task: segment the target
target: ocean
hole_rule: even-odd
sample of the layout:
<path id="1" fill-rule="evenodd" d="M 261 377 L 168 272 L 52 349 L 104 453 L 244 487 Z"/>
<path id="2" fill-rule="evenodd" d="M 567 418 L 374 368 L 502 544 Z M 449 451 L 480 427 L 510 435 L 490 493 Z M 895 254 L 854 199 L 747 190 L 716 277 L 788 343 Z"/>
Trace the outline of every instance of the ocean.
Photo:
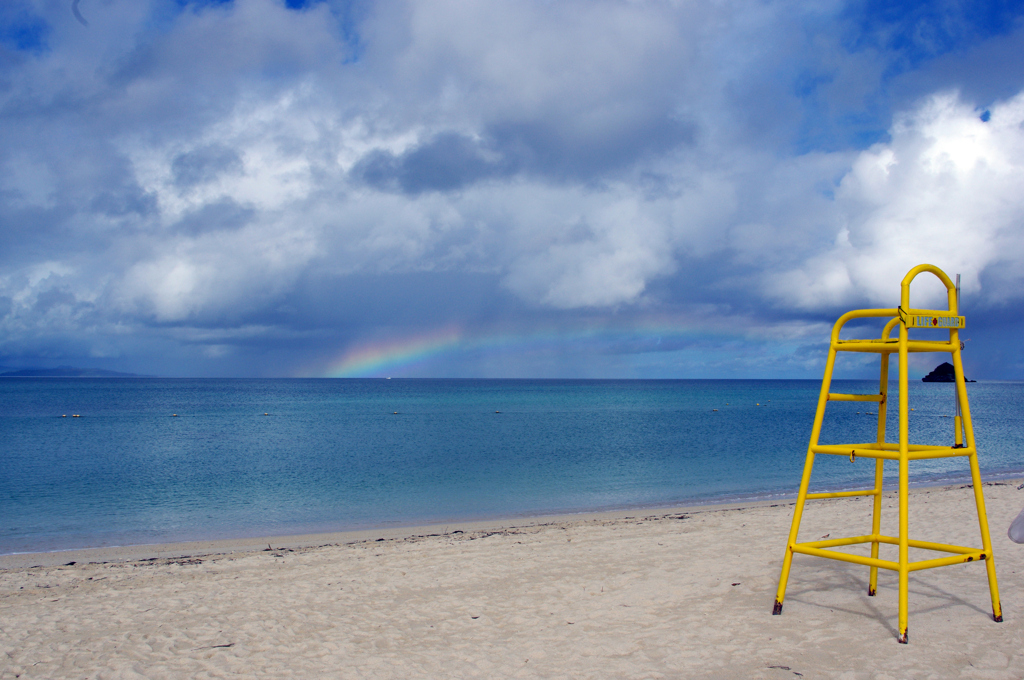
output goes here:
<path id="1" fill-rule="evenodd" d="M 79 548 L 435 524 L 456 521 L 793 497 L 797 491 L 820 386 L 819 380 L 571 380 L 0 378 L 0 554 Z M 983 475 L 990 479 L 1024 474 L 1024 383 L 980 382 L 967 385 Z M 911 440 L 916 443 L 952 444 L 953 385 L 915 382 L 910 385 Z M 822 443 L 874 441 L 874 403 L 831 403 L 827 412 Z M 812 485 L 820 489 L 849 489 L 872 482 L 874 461 L 819 456 Z M 951 483 L 969 479 L 965 459 L 945 459 L 911 464 L 914 484 Z M 832 392 L 875 392 L 878 381 L 834 381 Z M 889 409 L 890 442 L 896 431 L 895 408 Z M 887 477 L 896 478 L 896 463 L 886 463 Z"/>

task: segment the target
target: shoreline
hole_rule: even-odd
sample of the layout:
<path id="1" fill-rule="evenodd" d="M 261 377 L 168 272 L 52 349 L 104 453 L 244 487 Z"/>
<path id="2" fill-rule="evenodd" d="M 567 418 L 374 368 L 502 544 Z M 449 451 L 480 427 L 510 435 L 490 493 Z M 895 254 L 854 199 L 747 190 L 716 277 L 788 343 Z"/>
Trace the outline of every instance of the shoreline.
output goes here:
<path id="1" fill-rule="evenodd" d="M 455 521 L 444 523 L 299 534 L 269 535 L 253 537 L 172 542 L 168 543 L 94 547 L 40 552 L 13 553 L 0 555 L 0 572 L 25 568 L 69 566 L 70 561 L 76 564 L 102 564 L 248 553 L 282 549 L 302 549 L 415 538 L 429 538 L 465 534 L 512 530 L 564 524 L 631 520 L 639 516 L 646 518 L 738 510 L 756 507 L 793 506 L 796 496 L 787 499 L 713 503 L 698 505 L 613 510 L 477 520 Z"/>
<path id="2" fill-rule="evenodd" d="M 653 519 L 685 514 L 692 515 L 794 505 L 796 494 L 788 495 L 779 498 L 738 500 L 671 506 L 646 507 L 486 519 L 464 520 L 428 524 L 292 534 L 276 534 L 247 537 L 79 548 L 34 552 L 0 554 L 0 572 L 25 568 L 69 566 L 76 564 L 102 564 L 240 554 L 276 550 L 293 550 L 384 541 L 525 529 L 537 527 L 578 523 L 619 522 L 638 518 Z M 970 483 L 969 478 L 963 481 L 911 484 L 911 491 L 940 491 L 962 488 Z M 1024 476 L 1018 474 L 982 478 L 983 486 L 1006 485 L 1017 487 L 1024 486 Z M 886 484 L 883 494 L 892 495 L 895 489 Z"/>
<path id="3" fill-rule="evenodd" d="M 273 544 L 286 548 L 301 548 L 417 536 L 441 535 L 445 533 L 499 530 L 587 520 L 599 521 L 629 518 L 638 514 L 653 516 L 794 504 L 797 493 L 781 493 L 777 495 L 726 496 L 715 499 L 670 505 L 640 505 L 621 508 L 516 515 L 486 518 L 454 519 L 449 521 L 375 526 L 349 529 L 188 540 L 175 540 L 164 542 L 82 547 L 0 553 L 0 571 L 35 566 L 59 566 L 68 562 L 85 563 L 121 562 L 155 558 L 183 557 L 187 554 L 208 555 L 262 550 L 264 545 Z M 936 490 L 971 483 L 967 474 L 960 478 L 950 477 L 910 481 L 910 489 Z M 1017 484 L 1024 483 L 1024 470 L 981 475 L 983 484 L 1016 480 Z M 895 483 L 886 483 L 882 489 L 890 493 L 896 489 Z M 850 489 L 836 487 L 828 490 L 841 491 Z"/>

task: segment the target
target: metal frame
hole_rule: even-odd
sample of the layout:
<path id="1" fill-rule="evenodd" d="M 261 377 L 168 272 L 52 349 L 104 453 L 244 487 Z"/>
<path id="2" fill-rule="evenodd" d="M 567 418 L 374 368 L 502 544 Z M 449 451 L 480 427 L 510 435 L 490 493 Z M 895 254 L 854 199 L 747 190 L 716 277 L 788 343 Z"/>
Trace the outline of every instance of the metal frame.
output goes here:
<path id="1" fill-rule="evenodd" d="M 899 308 L 855 310 L 842 315 L 833 327 L 829 353 L 780 578 L 773 614 L 781 615 L 793 554 L 799 553 L 870 566 L 868 596 L 876 595 L 878 568 L 888 569 L 899 573 L 898 642 L 908 643 L 908 582 L 909 572 L 979 560 L 985 562 L 995 621 L 1002 622 L 1002 616 L 974 437 L 964 378 L 958 329 L 964 327 L 964 318 L 958 315 L 958 290 L 946 274 L 933 265 L 922 264 L 910 270 L 901 283 L 901 302 Z M 909 461 L 945 457 L 968 457 L 983 548 L 965 547 L 910 539 L 908 533 L 909 493 Z M 950 352 L 953 358 L 958 412 L 954 420 L 954 446 L 915 445 L 908 442 L 908 356 L 909 352 Z M 798 543 L 797 538 L 806 500 L 856 496 L 873 496 L 872 532 L 868 535 Z M 879 404 L 876 442 L 839 445 L 820 445 L 819 440 L 826 405 L 830 401 L 865 401 Z M 815 458 L 819 454 L 875 458 L 875 480 L 873 489 L 830 493 L 807 493 Z M 842 351 L 877 353 L 881 355 L 879 394 L 836 394 L 829 391 L 837 353 Z M 880 534 L 883 469 L 885 459 L 899 461 L 899 537 Z M 909 302 L 909 284 L 922 272 L 933 273 L 947 287 L 948 310 L 911 309 Z M 891 354 L 899 354 L 899 443 L 889 443 L 885 440 L 889 359 Z M 877 340 L 840 340 L 840 331 L 850 319 L 892 317 Z M 921 317 L 928 317 L 931 327 L 949 331 L 949 341 L 910 340 L 907 329 L 922 327 Z M 951 554 L 947 557 L 911 562 L 908 558 L 910 547 Z M 870 557 L 836 551 L 834 547 L 871 543 Z M 899 545 L 898 562 L 879 559 L 879 544 Z M 899 326 L 899 339 L 890 339 L 890 332 Z"/>

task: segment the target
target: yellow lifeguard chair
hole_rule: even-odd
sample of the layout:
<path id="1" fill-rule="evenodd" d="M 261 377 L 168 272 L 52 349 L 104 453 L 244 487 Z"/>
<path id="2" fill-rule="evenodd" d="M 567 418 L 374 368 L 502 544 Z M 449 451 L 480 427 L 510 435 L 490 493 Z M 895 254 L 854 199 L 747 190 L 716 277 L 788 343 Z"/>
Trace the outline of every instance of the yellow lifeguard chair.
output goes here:
<path id="1" fill-rule="evenodd" d="M 902 281 L 900 305 L 897 309 L 871 309 L 850 311 L 839 318 L 832 330 L 830 347 L 804 469 L 781 573 L 773 614 L 781 615 L 793 554 L 799 553 L 870 566 L 868 596 L 876 595 L 878 568 L 896 571 L 899 575 L 898 642 L 908 643 L 908 580 L 909 572 L 978 560 L 985 560 L 995 622 L 1002 621 L 994 563 L 961 358 L 962 345 L 957 334 L 966 322 L 958 313 L 958 291 L 947 275 L 934 265 L 922 264 L 911 269 Z M 908 486 L 910 461 L 959 456 L 968 458 L 982 542 L 981 549 L 909 539 L 908 532 Z M 909 352 L 950 352 L 953 359 L 957 405 L 953 446 L 911 444 L 908 440 L 908 356 Z M 873 496 L 873 517 L 871 533 L 867 535 L 797 543 L 804 503 L 810 499 L 850 497 Z M 830 401 L 862 401 L 878 403 L 877 437 L 875 442 L 821 446 L 819 439 L 826 405 Z M 828 493 L 807 493 L 815 457 L 818 453 L 876 459 L 874 489 Z M 877 353 L 881 355 L 881 374 L 878 394 L 836 394 L 829 391 L 837 353 L 842 351 Z M 899 537 L 880 534 L 883 469 L 885 459 L 899 461 Z M 930 272 L 940 279 L 947 289 L 948 311 L 910 308 L 909 290 L 911 282 L 922 272 Z M 899 443 L 888 443 L 885 438 L 889 357 L 896 352 L 899 360 Z M 890 318 L 878 340 L 840 339 L 840 331 L 850 319 L 873 318 Z M 911 340 L 907 330 L 920 328 L 948 330 L 948 340 Z M 949 553 L 946 557 L 910 562 L 908 558 L 910 548 Z M 899 545 L 898 562 L 878 559 L 880 543 Z M 871 543 L 870 557 L 838 551 L 835 547 Z M 890 332 L 899 326 L 899 339 L 889 339 Z"/>

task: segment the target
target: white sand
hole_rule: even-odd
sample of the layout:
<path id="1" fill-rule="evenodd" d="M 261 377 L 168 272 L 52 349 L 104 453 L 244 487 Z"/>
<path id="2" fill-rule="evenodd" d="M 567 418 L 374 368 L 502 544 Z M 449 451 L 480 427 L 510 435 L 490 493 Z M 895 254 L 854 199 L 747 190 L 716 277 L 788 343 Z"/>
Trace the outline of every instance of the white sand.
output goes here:
<path id="1" fill-rule="evenodd" d="M 332 537 L 353 542 L 312 547 L 212 554 L 226 546 L 208 544 L 112 552 L 0 557 L 0 678 L 224 677 L 228 676 L 381 678 L 500 677 L 589 678 L 1024 678 L 1024 547 L 1008 541 L 1005 530 L 1024 504 L 1019 482 L 985 486 L 1005 620 L 993 623 L 983 563 L 964 564 L 911 574 L 909 646 L 896 643 L 897 590 L 895 573 L 881 571 L 878 597 L 866 597 L 866 567 L 797 555 L 782 616 L 770 615 L 793 506 L 789 504 L 695 511 L 573 518 L 434 536 Z M 969 488 L 914 490 L 910 503 L 913 538 L 980 546 Z M 869 532 L 870 500 L 849 499 L 809 503 L 801 540 Z M 87 555 L 114 562 L 51 566 Z M 886 531 L 894 532 L 895 498 L 887 497 Z M 193 555 L 143 561 L 145 551 Z M 289 544 L 316 543 L 318 537 L 302 537 Z M 276 549 L 287 541 L 270 539 Z"/>

